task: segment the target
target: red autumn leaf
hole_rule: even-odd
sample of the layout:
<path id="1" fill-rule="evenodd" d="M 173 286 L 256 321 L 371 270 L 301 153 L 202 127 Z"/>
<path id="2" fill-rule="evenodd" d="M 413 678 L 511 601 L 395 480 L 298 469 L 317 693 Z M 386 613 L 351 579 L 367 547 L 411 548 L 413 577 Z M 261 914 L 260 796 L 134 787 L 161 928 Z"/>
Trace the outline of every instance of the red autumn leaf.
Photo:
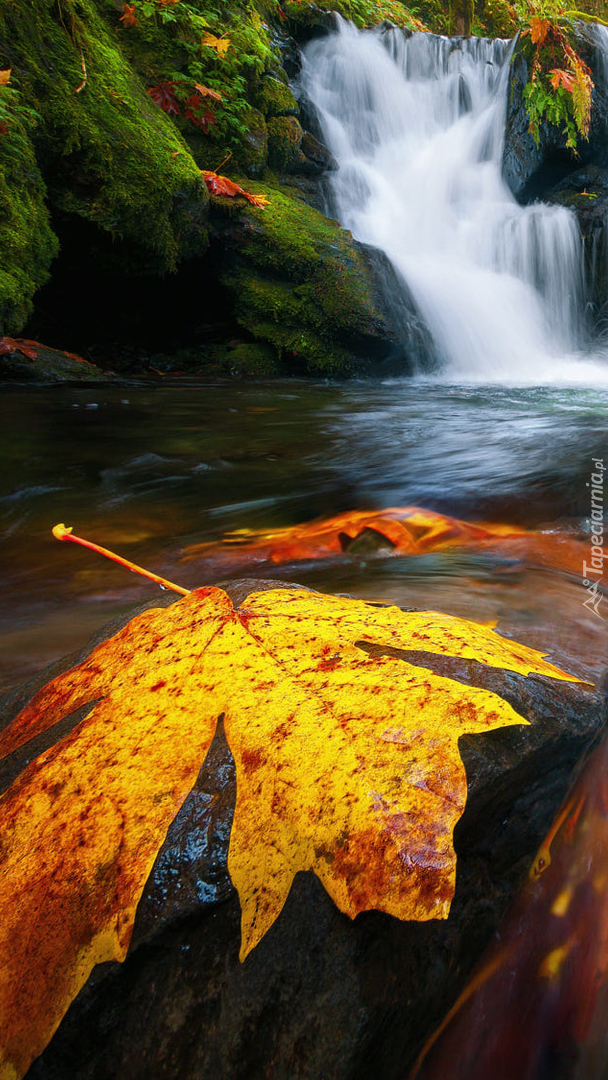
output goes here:
<path id="1" fill-rule="evenodd" d="M 80 363 L 85 364 L 89 366 L 93 366 L 90 361 L 88 361 L 82 357 L 77 354 L 63 350 L 62 351 L 62 355 L 79 362 Z"/>
<path id="2" fill-rule="evenodd" d="M 7 122 L 3 121 L 0 121 L 0 135 L 7 135 L 10 129 L 10 125 Z"/>
<path id="3" fill-rule="evenodd" d="M 574 81 L 574 77 L 572 73 L 561 69 L 551 69 L 551 82 L 554 90 L 557 90 L 560 84 L 570 93 L 573 91 Z"/>
<path id="4" fill-rule="evenodd" d="M 180 113 L 179 105 L 175 96 L 175 82 L 165 82 L 149 88 L 147 93 L 158 106 L 168 114 L 179 115 Z"/>
<path id="5" fill-rule="evenodd" d="M 185 103 L 185 117 L 194 124 L 200 127 L 206 134 L 216 124 L 216 117 L 212 110 L 206 108 L 202 99 L 196 95 L 192 95 Z"/>
<path id="6" fill-rule="evenodd" d="M 39 354 L 35 346 L 39 347 L 39 343 L 22 339 L 15 339 L 5 336 L 0 339 L 0 355 L 19 352 L 31 359 L 36 359 Z"/>
<path id="7" fill-rule="evenodd" d="M 208 170 L 201 170 L 203 176 L 207 187 L 211 194 L 216 195 L 223 195 L 233 197 L 237 195 L 243 196 L 253 205 L 257 207 L 264 208 L 268 203 L 268 198 L 265 196 L 257 196 L 246 191 L 239 185 L 225 177 Z"/>
<path id="8" fill-rule="evenodd" d="M 132 4 L 125 3 L 123 7 L 123 14 L 121 15 L 119 20 L 125 28 L 132 27 L 136 27 L 138 24 L 135 6 Z"/>

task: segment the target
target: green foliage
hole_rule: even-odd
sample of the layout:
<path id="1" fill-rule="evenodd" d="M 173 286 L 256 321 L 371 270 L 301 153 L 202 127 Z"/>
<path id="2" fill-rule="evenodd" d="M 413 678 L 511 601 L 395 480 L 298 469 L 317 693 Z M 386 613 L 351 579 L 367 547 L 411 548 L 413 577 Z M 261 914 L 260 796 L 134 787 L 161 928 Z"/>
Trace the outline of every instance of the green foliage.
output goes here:
<path id="1" fill-rule="evenodd" d="M 422 30 L 429 29 L 417 15 L 417 4 L 405 5 L 398 0 L 333 0 L 322 6 L 322 10 L 330 10 L 353 22 L 360 29 L 373 26 L 385 20 L 413 30 Z M 282 9 L 290 23 L 297 25 L 313 25 L 319 21 L 319 7 L 313 3 L 308 3 L 303 0 L 285 0 Z M 430 0 L 431 4 L 437 3 L 437 9 L 442 0 Z"/>
<path id="2" fill-rule="evenodd" d="M 35 111 L 23 104 L 20 95 L 12 86 L 0 86 L 0 248 L 2 252 L 2 264 L 0 268 L 0 335 L 9 332 L 14 334 L 20 331 L 31 312 L 34 292 L 48 279 L 50 264 L 58 249 L 57 239 L 51 229 L 45 200 L 46 190 L 35 158 L 31 135 L 39 119 Z"/>
<path id="3" fill-rule="evenodd" d="M 529 129 L 537 145 L 539 145 L 541 124 L 546 121 L 561 129 L 566 138 L 566 145 L 570 148 L 575 150 L 577 145 L 577 127 L 574 117 L 572 105 L 572 96 L 560 85 L 555 91 L 544 77 L 537 76 L 534 81 L 527 84 L 524 91 L 524 98 L 529 119 Z"/>
<path id="4" fill-rule="evenodd" d="M 516 14 L 510 0 L 478 0 L 475 9 L 471 28 L 471 32 L 478 36 L 508 38 L 514 37 L 518 29 L 518 24 Z"/>
<path id="5" fill-rule="evenodd" d="M 530 73 L 524 96 L 530 122 L 529 129 L 538 146 L 541 124 L 545 121 L 560 129 L 565 137 L 567 147 L 576 152 L 579 137 L 587 138 L 589 130 L 593 84 L 590 69 L 576 50 L 573 18 L 578 13 L 565 10 L 558 0 L 517 0 L 523 51 L 529 65 Z"/>
<path id="6" fill-rule="evenodd" d="M 141 55 L 147 53 L 150 83 L 170 82 L 175 84 L 177 97 L 184 104 L 193 93 L 196 84 L 205 86 L 222 95 L 222 102 L 213 101 L 208 108 L 212 121 L 205 133 L 216 144 L 237 153 L 247 135 L 250 92 L 254 78 L 281 62 L 271 43 L 269 29 L 254 4 L 247 0 L 241 5 L 228 5 L 219 0 L 181 0 L 172 7 L 163 6 L 158 0 L 133 0 L 132 6 L 138 26 L 122 29 L 121 38 L 136 64 Z M 220 55 L 216 49 L 203 42 L 205 33 L 229 42 L 228 48 Z"/>

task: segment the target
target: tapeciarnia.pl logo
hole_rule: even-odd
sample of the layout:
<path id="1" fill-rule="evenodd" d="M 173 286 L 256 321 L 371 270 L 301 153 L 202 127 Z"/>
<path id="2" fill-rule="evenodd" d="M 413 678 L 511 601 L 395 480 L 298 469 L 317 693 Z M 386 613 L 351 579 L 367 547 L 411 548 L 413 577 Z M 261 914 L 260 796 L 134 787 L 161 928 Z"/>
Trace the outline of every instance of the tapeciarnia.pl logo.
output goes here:
<path id="1" fill-rule="evenodd" d="M 590 488 L 591 502 L 591 508 L 589 521 L 590 527 L 590 564 L 583 560 L 583 579 L 582 583 L 586 590 L 587 596 L 583 603 L 583 607 L 593 611 L 600 619 L 604 618 L 599 609 L 603 596 L 601 589 L 604 560 L 607 556 L 603 549 L 604 537 L 604 475 L 606 467 L 602 459 L 592 458 L 593 470 L 590 479 L 586 486 Z"/>

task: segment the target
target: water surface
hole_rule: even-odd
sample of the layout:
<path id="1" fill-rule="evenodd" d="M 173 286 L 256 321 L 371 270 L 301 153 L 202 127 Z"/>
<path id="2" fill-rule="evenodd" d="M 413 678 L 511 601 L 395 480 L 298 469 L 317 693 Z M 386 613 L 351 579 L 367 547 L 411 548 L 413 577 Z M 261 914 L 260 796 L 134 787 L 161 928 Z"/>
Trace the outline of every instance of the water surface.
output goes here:
<path id="1" fill-rule="evenodd" d="M 552 522 L 573 530 L 585 529 L 591 457 L 608 457 L 608 393 L 601 389 L 459 386 L 403 381 L 338 383 L 286 381 L 276 382 L 3 390 L 0 396 L 0 577 L 4 599 L 0 621 L 0 685 L 5 689 L 77 646 L 117 614 L 156 595 L 155 588 L 94 555 L 53 540 L 50 530 L 58 521 L 189 588 L 209 581 L 209 570 L 179 563 L 188 544 L 216 540 L 232 529 L 280 527 L 348 510 L 415 504 L 466 519 L 506 521 L 533 526 Z M 326 591 L 390 600 L 408 606 L 439 609 L 479 619 L 498 618 L 499 628 L 592 672 L 601 669 L 606 648 L 605 622 L 581 606 L 586 594 L 579 579 L 468 549 L 407 558 L 345 557 L 324 563 L 252 568 L 251 574 L 295 581 Z"/>

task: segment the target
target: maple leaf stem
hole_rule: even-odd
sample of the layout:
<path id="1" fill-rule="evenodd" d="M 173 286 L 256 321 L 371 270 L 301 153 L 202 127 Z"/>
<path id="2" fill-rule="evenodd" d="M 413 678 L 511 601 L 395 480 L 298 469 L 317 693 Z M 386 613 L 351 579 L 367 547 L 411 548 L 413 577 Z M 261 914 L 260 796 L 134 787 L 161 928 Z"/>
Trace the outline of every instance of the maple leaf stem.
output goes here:
<path id="1" fill-rule="evenodd" d="M 125 567 L 131 571 L 147 578 L 165 589 L 171 590 L 184 596 L 189 595 L 190 591 L 163 578 L 118 555 L 113 552 L 85 539 L 73 534 L 71 527 L 67 527 L 63 524 L 58 524 L 52 528 L 53 536 L 59 540 L 68 540 L 96 552 Z"/>
<path id="2" fill-rule="evenodd" d="M 221 167 L 222 168 L 225 165 L 232 155 L 233 151 L 229 151 L 227 155 L 220 163 L 216 168 L 214 171 L 217 173 Z"/>

